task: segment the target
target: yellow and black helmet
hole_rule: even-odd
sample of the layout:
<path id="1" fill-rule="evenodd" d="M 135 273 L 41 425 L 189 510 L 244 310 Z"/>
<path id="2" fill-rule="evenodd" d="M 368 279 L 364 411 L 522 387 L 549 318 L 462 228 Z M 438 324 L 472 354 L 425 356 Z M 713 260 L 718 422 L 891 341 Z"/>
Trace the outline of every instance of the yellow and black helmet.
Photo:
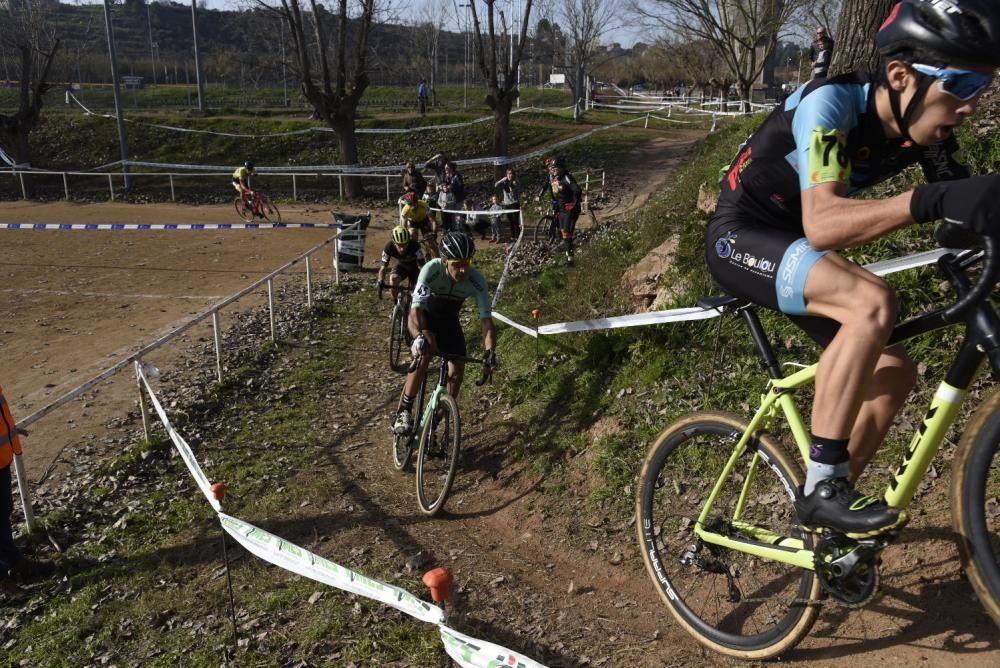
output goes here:
<path id="1" fill-rule="evenodd" d="M 411 237 L 410 231 L 404 226 L 400 225 L 393 228 L 392 233 L 392 242 L 401 246 L 406 244 L 410 241 Z"/>

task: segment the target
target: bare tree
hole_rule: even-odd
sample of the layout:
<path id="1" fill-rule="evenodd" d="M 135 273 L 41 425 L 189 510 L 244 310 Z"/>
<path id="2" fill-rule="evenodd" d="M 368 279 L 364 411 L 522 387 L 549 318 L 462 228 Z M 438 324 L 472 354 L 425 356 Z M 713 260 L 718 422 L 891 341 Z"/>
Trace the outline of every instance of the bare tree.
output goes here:
<path id="1" fill-rule="evenodd" d="M 31 158 L 29 135 L 39 124 L 44 95 L 48 87 L 47 79 L 61 41 L 52 32 L 47 21 L 48 5 L 42 0 L 0 0 L 0 22 L 5 26 L 0 32 L 0 41 L 4 48 L 14 52 L 19 60 L 18 78 L 19 82 L 18 110 L 11 114 L 0 114 L 0 136 L 5 142 L 12 141 L 15 159 L 18 163 L 30 164 Z"/>
<path id="2" fill-rule="evenodd" d="M 469 4 L 472 13 L 476 53 L 481 72 L 486 82 L 488 93 L 485 101 L 493 113 L 494 123 L 493 151 L 495 156 L 508 156 L 510 136 L 510 111 L 519 94 L 517 74 L 525 46 L 533 0 L 524 1 L 518 40 L 515 47 L 511 48 L 514 26 L 497 5 L 497 0 L 479 0 L 485 7 L 486 33 L 483 32 L 476 0 L 472 0 Z M 495 169 L 498 175 L 503 172 L 504 167 L 498 165 Z"/>
<path id="3" fill-rule="evenodd" d="M 279 13 L 289 29 L 293 54 L 292 69 L 300 80 L 303 95 L 312 106 L 317 116 L 331 127 L 337 139 L 340 163 L 353 165 L 359 161 L 355 131 L 358 104 L 369 84 L 367 61 L 370 37 L 376 11 L 376 0 L 339 0 L 330 3 L 337 12 L 333 14 L 321 0 L 309 0 L 306 8 L 301 0 L 280 0 L 280 5 L 268 5 L 262 0 L 258 0 L 262 6 Z M 352 198 L 362 195 L 360 177 L 344 178 L 345 195 Z"/>
<path id="4" fill-rule="evenodd" d="M 897 0 L 844 0 L 839 19 L 840 28 L 831 66 L 831 73 L 842 73 L 856 70 L 876 71 L 880 65 L 881 57 L 875 46 L 875 34 Z"/>
<path id="5" fill-rule="evenodd" d="M 560 9 L 563 23 L 568 33 L 568 54 L 570 58 L 573 74 L 571 86 L 574 92 L 575 101 L 574 118 L 579 118 L 586 93 L 586 78 L 590 70 L 597 65 L 602 53 L 600 41 L 603 36 L 618 27 L 617 19 L 619 15 L 618 0 L 562 0 Z"/>
<path id="6" fill-rule="evenodd" d="M 646 4 L 633 0 L 632 11 L 644 19 L 656 21 L 667 30 L 710 45 L 716 58 L 721 59 L 728 73 L 727 78 L 735 83 L 743 100 L 749 101 L 753 84 L 761 75 L 772 54 L 783 29 L 793 21 L 812 0 L 653 0 Z"/>

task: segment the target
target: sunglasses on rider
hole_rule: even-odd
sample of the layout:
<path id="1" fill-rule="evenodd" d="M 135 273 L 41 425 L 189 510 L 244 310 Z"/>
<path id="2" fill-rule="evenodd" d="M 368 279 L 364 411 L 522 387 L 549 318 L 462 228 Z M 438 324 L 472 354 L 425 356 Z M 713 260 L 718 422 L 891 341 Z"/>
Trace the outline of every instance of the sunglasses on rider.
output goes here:
<path id="1" fill-rule="evenodd" d="M 914 70 L 922 74 L 935 78 L 938 82 L 941 90 L 961 101 L 967 101 L 977 96 L 993 82 L 993 75 L 978 71 L 972 70 L 934 67 L 917 63 L 911 65 Z"/>
<path id="2" fill-rule="evenodd" d="M 472 259 L 464 259 L 462 260 L 447 260 L 448 265 L 459 269 L 464 268 L 469 268 L 472 264 Z"/>

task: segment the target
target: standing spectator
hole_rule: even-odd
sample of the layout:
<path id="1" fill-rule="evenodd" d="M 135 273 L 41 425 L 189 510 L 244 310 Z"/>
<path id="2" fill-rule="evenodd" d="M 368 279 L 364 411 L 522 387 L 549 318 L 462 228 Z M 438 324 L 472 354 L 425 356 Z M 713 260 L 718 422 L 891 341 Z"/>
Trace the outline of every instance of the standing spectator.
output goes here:
<path id="1" fill-rule="evenodd" d="M 833 54 L 834 42 L 828 35 L 825 27 L 819 26 L 816 31 L 814 43 L 810 48 L 810 59 L 813 65 L 811 77 L 814 79 L 826 78 Z"/>
<path id="2" fill-rule="evenodd" d="M 445 226 L 445 219 L 442 213 L 439 219 L 437 212 L 437 208 L 442 208 L 439 203 L 440 199 L 441 188 L 444 181 L 444 168 L 445 164 L 448 160 L 444 153 L 437 153 L 426 161 L 423 167 L 424 170 L 432 170 L 435 175 L 428 180 L 427 184 L 430 191 L 430 215 L 436 221 L 440 219 L 441 227 Z M 448 232 L 447 227 L 443 231 Z"/>
<path id="3" fill-rule="evenodd" d="M 422 79 L 417 89 L 419 110 L 422 116 L 426 115 L 426 110 L 429 93 L 426 81 L 426 79 Z"/>
<path id="4" fill-rule="evenodd" d="M 505 214 L 509 223 L 512 241 L 516 241 L 520 234 L 521 228 L 520 215 L 519 211 L 520 207 L 521 187 L 513 169 L 508 168 L 504 177 L 495 183 L 495 187 L 500 193 L 500 201 L 503 209 L 517 209 L 519 212 Z"/>
<path id="5" fill-rule="evenodd" d="M 16 579 L 26 579 L 31 577 L 49 575 L 53 570 L 51 564 L 31 560 L 23 557 L 18 550 L 14 542 L 11 518 L 13 510 L 11 467 L 14 456 L 21 454 L 20 436 L 28 436 L 26 431 L 17 427 L 0 387 L 0 594 L 10 596 L 17 595 L 20 591 Z"/>
<path id="6" fill-rule="evenodd" d="M 454 162 L 449 161 L 445 163 L 443 180 L 439 185 L 439 205 L 442 210 L 442 221 L 446 231 L 452 231 L 455 219 L 454 214 L 444 210 L 453 211 L 464 208 L 463 204 L 465 199 L 464 179 Z"/>
<path id="7" fill-rule="evenodd" d="M 490 243 L 500 243 L 501 238 L 501 221 L 500 223 L 501 213 L 493 213 L 489 215 L 491 231 Z M 499 204 L 497 196 L 494 194 L 491 198 L 490 212 L 497 212 L 502 211 L 504 207 Z"/>
<path id="8" fill-rule="evenodd" d="M 405 162 L 404 172 L 402 178 L 402 188 L 404 192 L 411 191 L 415 193 L 417 199 L 422 199 L 427 188 L 427 183 L 420 171 L 416 169 L 415 164 L 411 161 Z"/>

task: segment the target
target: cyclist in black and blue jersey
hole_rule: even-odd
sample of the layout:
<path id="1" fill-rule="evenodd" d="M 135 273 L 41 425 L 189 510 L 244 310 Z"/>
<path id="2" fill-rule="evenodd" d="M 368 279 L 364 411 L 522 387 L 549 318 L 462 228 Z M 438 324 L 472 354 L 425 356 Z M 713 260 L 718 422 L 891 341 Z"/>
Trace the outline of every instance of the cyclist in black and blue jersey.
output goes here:
<path id="1" fill-rule="evenodd" d="M 1000 226 L 1000 208 L 992 202 L 1000 191 L 1000 175 L 972 177 L 958 158 L 953 129 L 974 113 L 1000 62 L 1000 4 L 992 0 L 904 0 L 895 6 L 875 37 L 884 62 L 876 76 L 856 73 L 810 82 L 793 93 L 740 149 L 722 180 L 718 208 L 707 230 L 706 260 L 716 282 L 729 293 L 787 314 L 825 349 L 820 358 L 811 424 L 812 444 L 805 486 L 797 496 L 796 507 L 802 525 L 871 536 L 898 528 L 908 521 L 905 513 L 855 491 L 853 485 L 873 455 L 917 379 L 916 367 L 901 345 L 885 348 L 897 315 L 896 296 L 882 280 L 837 253 L 869 242 L 905 226 L 943 218 L 978 232 Z M 911 164 L 919 164 L 929 182 L 901 195 L 881 200 L 850 199 L 849 195 L 893 176 Z"/>
<path id="2" fill-rule="evenodd" d="M 411 350 L 417 362 L 416 368 L 407 376 L 402 397 L 392 429 L 397 434 L 407 434 L 412 428 L 411 410 L 416 393 L 425 376 L 433 353 L 438 352 L 466 356 L 466 341 L 458 316 L 466 297 L 475 297 L 482 328 L 485 353 L 484 364 L 494 369 L 497 363 L 495 352 L 495 332 L 486 280 L 480 272 L 471 266 L 475 249 L 473 240 L 461 232 L 448 232 L 439 244 L 441 257 L 425 264 L 418 277 L 408 323 L 409 331 L 414 338 Z M 448 362 L 448 393 L 457 399 L 464 374 L 464 362 L 453 360 Z"/>
<path id="3" fill-rule="evenodd" d="M 415 286 L 418 274 L 425 261 L 424 253 L 419 243 L 412 239 L 409 229 L 402 225 L 398 225 L 391 231 L 391 241 L 384 247 L 381 257 L 381 265 L 378 272 L 376 283 L 376 288 L 381 290 L 386 287 L 384 280 L 387 267 L 392 259 L 397 260 L 390 276 L 390 289 L 393 300 L 397 302 L 400 287 L 403 279 L 408 280 L 408 285 L 411 289 Z"/>
<path id="4" fill-rule="evenodd" d="M 575 232 L 575 227 L 581 211 L 582 195 L 582 190 L 574 178 L 566 169 L 565 161 L 559 157 L 550 157 L 545 160 L 545 165 L 548 172 L 548 178 L 542 185 L 538 195 L 536 201 L 547 195 L 551 196 L 554 209 L 554 215 L 558 221 L 565 254 L 564 267 L 573 267 L 573 256 Z"/>

